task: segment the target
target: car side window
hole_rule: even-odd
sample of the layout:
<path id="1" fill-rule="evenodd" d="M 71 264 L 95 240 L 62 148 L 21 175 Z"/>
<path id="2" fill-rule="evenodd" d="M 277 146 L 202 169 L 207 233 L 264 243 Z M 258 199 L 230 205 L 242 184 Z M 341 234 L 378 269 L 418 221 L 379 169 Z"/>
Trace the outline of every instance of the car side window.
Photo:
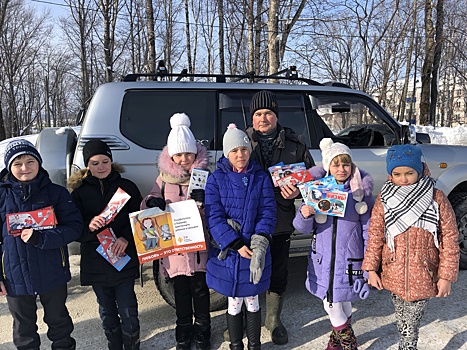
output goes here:
<path id="1" fill-rule="evenodd" d="M 191 119 L 191 129 L 197 140 L 201 141 L 208 149 L 212 149 L 213 145 L 214 134 L 217 105 L 216 100 L 216 93 L 212 91 L 156 90 L 149 90 L 143 91 L 139 90 L 128 90 L 123 99 L 120 121 L 120 128 L 123 135 L 133 142 L 144 148 L 149 149 L 161 150 L 165 146 L 168 135 L 171 129 L 169 121 L 171 116 L 175 113 L 186 113 Z"/>

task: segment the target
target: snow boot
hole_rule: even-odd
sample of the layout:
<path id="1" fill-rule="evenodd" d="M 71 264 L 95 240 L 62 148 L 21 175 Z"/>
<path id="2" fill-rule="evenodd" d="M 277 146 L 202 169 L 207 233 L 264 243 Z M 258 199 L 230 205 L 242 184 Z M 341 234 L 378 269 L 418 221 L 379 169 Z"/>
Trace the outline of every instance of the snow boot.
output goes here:
<path id="1" fill-rule="evenodd" d="M 339 341 L 342 349 L 345 350 L 356 350 L 358 349 L 358 345 L 356 337 L 352 328 L 349 324 L 345 323 L 344 325 L 337 327 L 333 327 L 333 328 L 336 332 L 337 338 Z"/>
<path id="2" fill-rule="evenodd" d="M 194 328 L 194 338 L 197 350 L 206 350 L 210 349 L 210 343 L 211 331 L 210 320 L 208 319 L 207 321 L 203 320 L 204 321 L 196 320 L 195 319 Z"/>
<path id="3" fill-rule="evenodd" d="M 332 331 L 330 337 L 326 350 L 342 350 L 339 339 L 338 340 L 337 334 L 335 329 L 332 329 Z"/>
<path id="4" fill-rule="evenodd" d="M 139 350 L 140 348 L 140 331 L 137 331 L 132 334 L 128 334 L 124 332 L 122 334 L 124 350 Z"/>
<path id="5" fill-rule="evenodd" d="M 110 330 L 105 330 L 105 335 L 107 339 L 108 349 L 111 350 L 123 350 L 123 344 L 122 331 L 120 327 Z"/>
<path id="6" fill-rule="evenodd" d="M 176 328 L 176 350 L 189 350 L 191 349 L 191 345 L 193 338 L 193 324 L 186 324 L 184 325 L 177 325 Z"/>
<path id="7" fill-rule="evenodd" d="M 288 343 L 288 334 L 286 329 L 282 323 L 280 317 L 283 305 L 283 295 L 278 294 L 273 292 L 267 291 L 266 294 L 266 313 L 265 326 L 271 333 L 271 338 L 274 344 L 283 345 Z"/>
<path id="8" fill-rule="evenodd" d="M 261 313 L 259 309 L 257 312 L 252 312 L 246 311 L 246 332 L 248 340 L 248 350 L 261 350 Z"/>
<path id="9" fill-rule="evenodd" d="M 226 314 L 228 330 L 229 330 L 230 342 L 230 350 L 244 350 L 243 337 L 243 320 L 244 316 L 242 312 L 236 315 L 232 315 L 227 312 Z"/>

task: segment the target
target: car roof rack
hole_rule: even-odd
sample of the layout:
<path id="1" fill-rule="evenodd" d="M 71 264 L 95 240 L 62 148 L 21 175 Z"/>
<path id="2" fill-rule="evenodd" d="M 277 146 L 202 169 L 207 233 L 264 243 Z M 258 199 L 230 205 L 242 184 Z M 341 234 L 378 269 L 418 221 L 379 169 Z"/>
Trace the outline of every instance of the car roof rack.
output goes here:
<path id="1" fill-rule="evenodd" d="M 225 83 L 229 78 L 231 82 L 238 82 L 244 80 L 251 82 L 258 82 L 269 79 L 274 79 L 292 81 L 299 81 L 308 84 L 308 85 L 323 86 L 323 84 L 311 79 L 299 77 L 295 66 L 291 66 L 274 74 L 268 75 L 257 75 L 253 72 L 249 72 L 245 74 L 239 75 L 217 74 L 208 74 L 188 73 L 187 69 L 183 69 L 180 73 L 167 73 L 165 66 L 162 66 L 160 61 L 157 73 L 135 73 L 126 75 L 123 79 L 124 82 L 134 82 L 143 77 L 150 78 L 157 81 L 157 78 L 163 78 L 170 77 L 175 78 L 175 81 L 180 81 L 186 78 L 214 78 L 216 83 Z"/>

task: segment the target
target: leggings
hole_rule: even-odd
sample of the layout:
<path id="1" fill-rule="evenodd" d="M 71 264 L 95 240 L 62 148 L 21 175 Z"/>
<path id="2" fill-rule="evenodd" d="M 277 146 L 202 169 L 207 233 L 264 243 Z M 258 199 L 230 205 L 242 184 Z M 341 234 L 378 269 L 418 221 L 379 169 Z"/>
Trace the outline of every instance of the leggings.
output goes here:
<path id="1" fill-rule="evenodd" d="M 255 296 L 245 297 L 228 297 L 228 312 L 229 314 L 234 316 L 240 314 L 242 310 L 242 305 L 245 300 L 245 304 L 247 311 L 251 312 L 255 312 L 259 311 L 259 297 L 260 296 L 256 295 Z"/>
<path id="2" fill-rule="evenodd" d="M 397 327 L 399 335 L 399 350 L 416 350 L 418 341 L 420 322 L 428 304 L 428 299 L 426 299 L 410 302 L 405 301 L 395 294 L 391 292 L 391 296 L 395 309 L 395 314 L 397 323 Z"/>
<path id="3" fill-rule="evenodd" d="M 325 299 L 323 300 L 324 310 L 328 313 L 332 326 L 337 327 L 344 325 L 352 314 L 352 306 L 351 302 L 336 302 L 332 303 L 332 307 L 329 307 L 329 302 Z"/>

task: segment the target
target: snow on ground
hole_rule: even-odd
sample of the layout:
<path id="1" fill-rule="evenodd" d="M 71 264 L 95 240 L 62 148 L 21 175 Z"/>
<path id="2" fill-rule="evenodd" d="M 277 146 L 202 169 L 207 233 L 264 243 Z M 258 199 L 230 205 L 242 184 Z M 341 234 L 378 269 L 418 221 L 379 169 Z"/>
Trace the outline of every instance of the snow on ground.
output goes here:
<path id="1" fill-rule="evenodd" d="M 427 133 L 430 135 L 432 145 L 433 144 L 437 144 L 460 145 L 467 145 L 467 126 L 458 126 L 453 128 L 445 127 L 421 126 L 415 126 L 416 132 Z"/>

